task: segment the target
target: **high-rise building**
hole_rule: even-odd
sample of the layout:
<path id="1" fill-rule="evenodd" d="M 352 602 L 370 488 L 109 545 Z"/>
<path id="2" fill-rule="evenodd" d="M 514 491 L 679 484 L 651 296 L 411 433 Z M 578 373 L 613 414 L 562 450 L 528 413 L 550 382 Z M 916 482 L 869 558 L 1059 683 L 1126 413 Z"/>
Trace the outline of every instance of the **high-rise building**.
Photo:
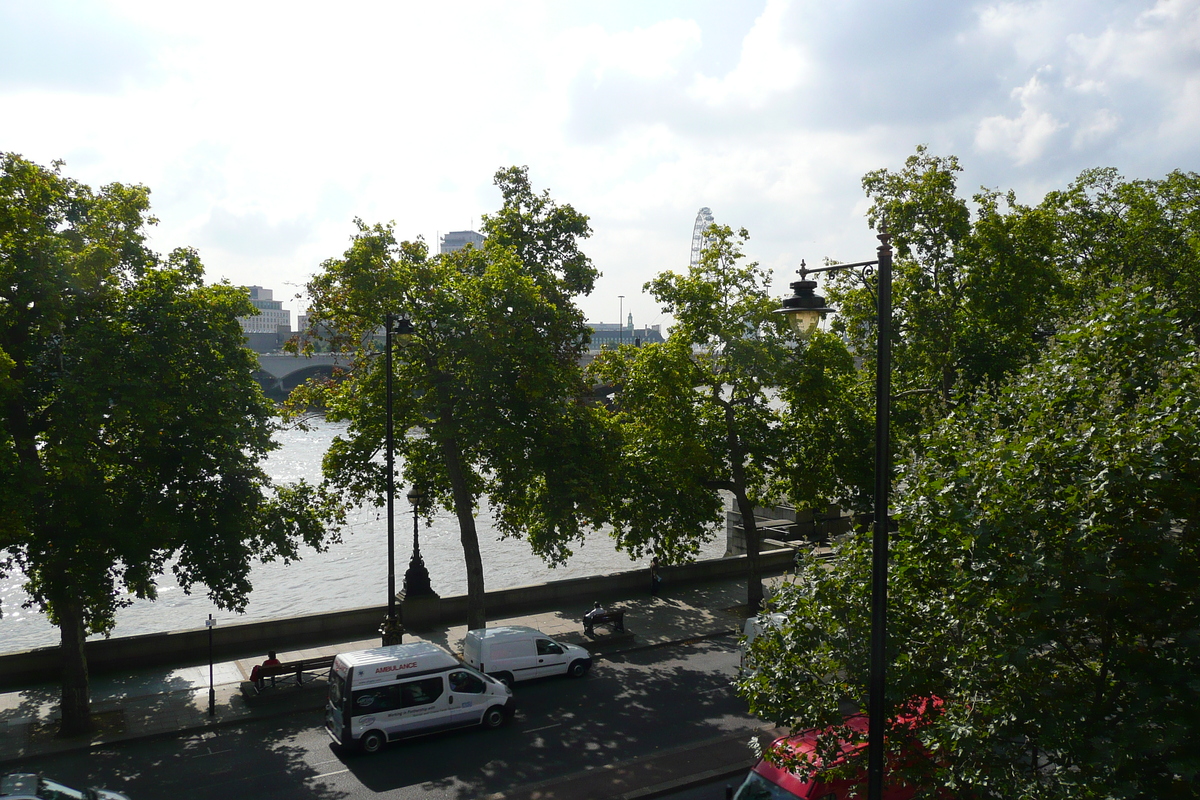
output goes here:
<path id="1" fill-rule="evenodd" d="M 451 231 L 441 236 L 439 242 L 439 253 L 444 254 L 459 250 L 469 244 L 480 248 L 486 237 L 474 231 L 467 230 L 465 231 Z"/>
<path id="2" fill-rule="evenodd" d="M 251 304 L 259 311 L 255 316 L 240 317 L 239 321 L 245 333 L 265 333 L 276 334 L 281 326 L 290 334 L 291 328 L 290 311 L 283 309 L 282 301 L 273 300 L 273 291 L 259 286 L 249 286 Z"/>

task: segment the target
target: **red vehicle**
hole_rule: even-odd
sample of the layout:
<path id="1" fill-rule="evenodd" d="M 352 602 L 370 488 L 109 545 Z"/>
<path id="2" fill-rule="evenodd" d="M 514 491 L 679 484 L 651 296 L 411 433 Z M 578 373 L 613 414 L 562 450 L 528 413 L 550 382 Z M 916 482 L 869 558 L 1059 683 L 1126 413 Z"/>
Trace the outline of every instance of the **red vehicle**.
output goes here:
<path id="1" fill-rule="evenodd" d="M 824 765 L 820 757 L 816 755 L 816 743 L 821 730 L 809 729 L 797 735 L 778 739 L 771 746 L 772 751 L 789 751 L 798 756 L 807 756 L 813 767 L 796 772 L 774 766 L 763 759 L 754 767 L 734 796 L 734 800 L 845 800 L 852 796 L 865 798 L 867 779 L 865 771 L 850 777 L 826 782 L 813 778 Z M 865 737 L 868 731 L 868 718 L 864 713 L 845 718 L 844 724 L 857 733 L 862 734 L 863 740 L 856 743 L 841 741 L 841 755 L 866 749 Z M 924 713 L 930 706 L 939 707 L 942 701 L 935 699 L 931 702 L 920 702 L 893 721 L 893 727 L 901 726 L 914 727 L 920 724 Z M 915 796 L 919 787 L 888 780 L 882 792 L 884 800 L 909 800 Z M 923 754 L 913 758 L 925 758 Z"/>

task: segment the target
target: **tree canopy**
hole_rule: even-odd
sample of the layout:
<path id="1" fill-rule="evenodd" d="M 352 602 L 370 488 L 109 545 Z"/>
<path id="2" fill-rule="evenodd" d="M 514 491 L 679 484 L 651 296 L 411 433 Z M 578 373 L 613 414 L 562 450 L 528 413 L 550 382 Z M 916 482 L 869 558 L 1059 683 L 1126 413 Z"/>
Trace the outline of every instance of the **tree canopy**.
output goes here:
<path id="1" fill-rule="evenodd" d="M 826 433 L 844 443 L 826 424 L 833 416 L 844 422 L 843 391 L 852 385 L 853 361 L 835 336 L 806 347 L 792 340 L 786 325 L 774 311 L 779 302 L 769 294 L 770 275 L 756 263 L 742 263 L 747 231 L 713 224 L 700 259 L 686 274 L 662 272 L 645 287 L 676 320 L 667 342 L 602 352 L 592 367 L 595 375 L 616 388 L 612 423 L 621 443 L 621 485 L 611 514 L 619 545 L 637 554 L 649 549 L 668 562 L 692 557 L 705 537 L 713 536 L 722 511 L 720 489 L 731 493 L 742 518 L 749 564 L 748 603 L 756 608 L 763 595 L 758 565 L 759 537 L 753 509 L 789 497 L 804 504 L 837 493 L 826 456 L 795 445 L 797 430 Z M 782 396 L 793 391 L 817 390 L 818 384 L 833 408 L 827 416 L 788 414 Z M 808 364 L 812 383 L 806 387 L 793 384 L 797 361 Z M 782 479 L 806 471 L 814 479 L 804 483 Z"/>
<path id="2" fill-rule="evenodd" d="M 135 597 L 154 598 L 157 577 L 169 568 L 185 592 L 201 584 L 218 607 L 239 610 L 247 603 L 251 560 L 296 559 L 301 542 L 320 547 L 327 531 L 318 518 L 319 498 L 308 486 L 274 487 L 258 464 L 271 448 L 272 410 L 251 375 L 255 364 L 236 317 L 253 313 L 245 291 L 226 285 L 206 285 L 197 253 L 180 249 L 163 258 L 146 247 L 145 228 L 152 223 L 147 188 L 113 183 L 97 191 L 61 175 L 59 163 L 49 170 L 12 154 L 0 155 L 0 551 L 27 576 L 26 591 L 62 633 L 64 729 L 72 732 L 89 726 L 85 635 L 113 631 L 116 610 Z"/>
<path id="3" fill-rule="evenodd" d="M 1200 772 L 1197 679 L 1200 669 L 1200 551 L 1195 525 L 1200 506 L 1200 355 L 1183 320 L 1156 291 L 1132 288 L 1106 293 L 1075 324 L 1064 324 L 1039 359 L 996 387 L 984 386 L 957 398 L 952 412 L 922 435 L 922 447 L 899 471 L 896 505 L 900 528 L 891 545 L 888 704 L 931 695 L 944 699 L 943 712 L 917 734 L 934 758 L 909 767 L 961 797 L 1195 797 Z M 783 724 L 816 725 L 835 723 L 848 703 L 865 705 L 868 681 L 870 541 L 861 535 L 844 544 L 831 568 L 810 562 L 772 601 L 788 622 L 754 641 L 759 672 L 741 682 L 753 711 Z"/>
<path id="4" fill-rule="evenodd" d="M 396 241 L 393 225 L 357 223 L 359 229 L 344 257 L 327 260 L 308 286 L 312 313 L 353 352 L 353 367 L 344 380 L 304 386 L 291 399 L 296 407 L 319 404 L 330 419 L 349 421 L 348 434 L 335 440 L 322 465 L 326 480 L 348 502 L 385 502 L 387 477 L 381 454 L 386 436 L 385 373 L 379 329 L 389 312 L 408 318 L 416 331 L 395 349 L 393 413 L 404 478 L 457 516 L 467 569 L 470 627 L 486 624 L 483 569 L 474 518 L 480 500 L 486 495 L 501 535 L 526 538 L 534 551 L 553 564 L 566 559 L 591 522 L 599 520 L 607 438 L 595 411 L 579 400 L 586 394 L 578 361 L 587 341 L 587 328 L 573 297 L 590 291 L 597 272 L 578 244 L 591 233 L 584 215 L 531 188 L 525 167 L 495 173 L 504 203 L 497 215 L 484 217 L 484 245 L 432 256 L 423 241 Z"/>
<path id="5" fill-rule="evenodd" d="M 898 464 L 892 510 L 899 523 L 890 551 L 888 706 L 935 695 L 945 702 L 916 735 L 932 758 L 906 764 L 927 785 L 945 786 L 958 797 L 1196 797 L 1200 784 L 1195 715 L 1200 658 L 1198 511 L 1200 367 L 1196 289 L 1200 278 L 1200 175 L 1175 171 L 1162 180 L 1125 181 L 1112 169 L 1090 170 L 1034 207 L 1018 203 L 1014 194 L 982 189 L 968 203 L 956 194 L 957 159 L 933 156 L 922 146 L 899 171 L 879 170 L 865 176 L 872 225 L 886 224 L 896 243 L 893 420 Z M 832 564 L 807 563 L 771 603 L 788 621 L 754 641 L 759 672 L 740 681 L 753 710 L 780 723 L 805 727 L 837 724 L 847 707 L 866 707 L 869 663 L 871 542 L 865 530 L 841 543 Z M 834 276 L 827 291 L 840 316 L 833 327 L 865 365 L 858 381 L 874 379 L 874 288 Z M 807 374 L 797 365 L 796 386 L 823 382 L 844 373 Z M 889 747 L 901 747 L 915 732 L 894 728 Z"/>
<path id="6" fill-rule="evenodd" d="M 1200 326 L 1200 242 L 1200 174 L 1175 171 L 1162 180 L 1125 180 L 1113 169 L 1086 170 L 1066 189 L 1049 192 L 1037 206 L 1021 204 L 1014 193 L 982 188 L 968 200 L 958 195 L 957 176 L 961 169 L 957 158 L 936 156 L 920 146 L 900 170 L 879 169 L 864 176 L 863 185 L 872 202 L 867 218 L 874 227 L 886 224 L 896 248 L 893 291 L 893 423 L 898 449 L 917 444 L 915 433 L 953 408 L 956 391 L 996 383 L 1040 355 L 1052 335 L 1078 317 L 1099 292 L 1133 283 L 1150 286 L 1175 305 L 1194 339 Z M 852 351 L 862 357 L 868 378 L 874 369 L 874 290 L 843 274 L 831 278 L 827 295 L 840 312 L 832 328 L 845 335 Z"/>

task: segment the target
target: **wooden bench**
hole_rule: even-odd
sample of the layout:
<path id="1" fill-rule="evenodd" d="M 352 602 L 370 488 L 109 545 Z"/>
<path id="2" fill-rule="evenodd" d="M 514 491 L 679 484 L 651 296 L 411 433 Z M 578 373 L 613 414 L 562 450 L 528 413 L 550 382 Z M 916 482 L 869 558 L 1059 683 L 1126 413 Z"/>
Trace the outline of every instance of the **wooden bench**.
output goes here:
<path id="1" fill-rule="evenodd" d="M 596 625 L 604 625 L 614 632 L 624 633 L 623 616 L 625 611 L 621 609 L 609 610 L 597 608 L 584 614 L 583 619 L 584 633 L 589 636 L 595 636 L 594 629 Z"/>
<path id="2" fill-rule="evenodd" d="M 283 676 L 294 676 L 296 685 L 303 686 L 305 673 L 331 669 L 335 656 L 325 656 L 296 660 L 268 666 L 258 666 L 258 680 L 253 684 L 256 691 L 261 693 L 266 687 L 266 680 L 270 680 L 272 686 L 276 686 L 276 678 Z"/>

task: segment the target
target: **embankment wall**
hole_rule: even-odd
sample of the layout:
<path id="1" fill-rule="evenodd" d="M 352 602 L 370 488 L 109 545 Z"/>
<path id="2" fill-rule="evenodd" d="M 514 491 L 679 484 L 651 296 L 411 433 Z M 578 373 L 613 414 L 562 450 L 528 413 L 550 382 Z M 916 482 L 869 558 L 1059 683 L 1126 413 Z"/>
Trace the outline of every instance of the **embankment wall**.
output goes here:
<path id="1" fill-rule="evenodd" d="M 217 661 L 263 655 L 267 650 L 287 651 L 377 637 L 387 606 L 382 605 L 278 619 L 221 624 L 212 629 L 212 655 Z M 489 619 L 553 609 L 582 601 L 613 601 L 647 594 L 649 587 L 648 570 L 640 569 L 609 574 L 533 584 L 486 592 L 486 608 Z M 149 667 L 186 666 L 209 662 L 209 630 L 202 627 L 198 629 L 91 640 L 85 643 L 90 673 L 97 674 Z M 60 665 L 58 646 L 0 654 L 0 689 L 58 681 Z M 459 595 L 402 604 L 404 627 L 415 632 L 466 623 L 467 596 Z M 661 568 L 666 587 L 746 575 L 746 557 L 742 555 Z M 761 571 L 765 574 L 786 570 L 792 563 L 795 551 L 789 547 L 760 554 Z"/>

